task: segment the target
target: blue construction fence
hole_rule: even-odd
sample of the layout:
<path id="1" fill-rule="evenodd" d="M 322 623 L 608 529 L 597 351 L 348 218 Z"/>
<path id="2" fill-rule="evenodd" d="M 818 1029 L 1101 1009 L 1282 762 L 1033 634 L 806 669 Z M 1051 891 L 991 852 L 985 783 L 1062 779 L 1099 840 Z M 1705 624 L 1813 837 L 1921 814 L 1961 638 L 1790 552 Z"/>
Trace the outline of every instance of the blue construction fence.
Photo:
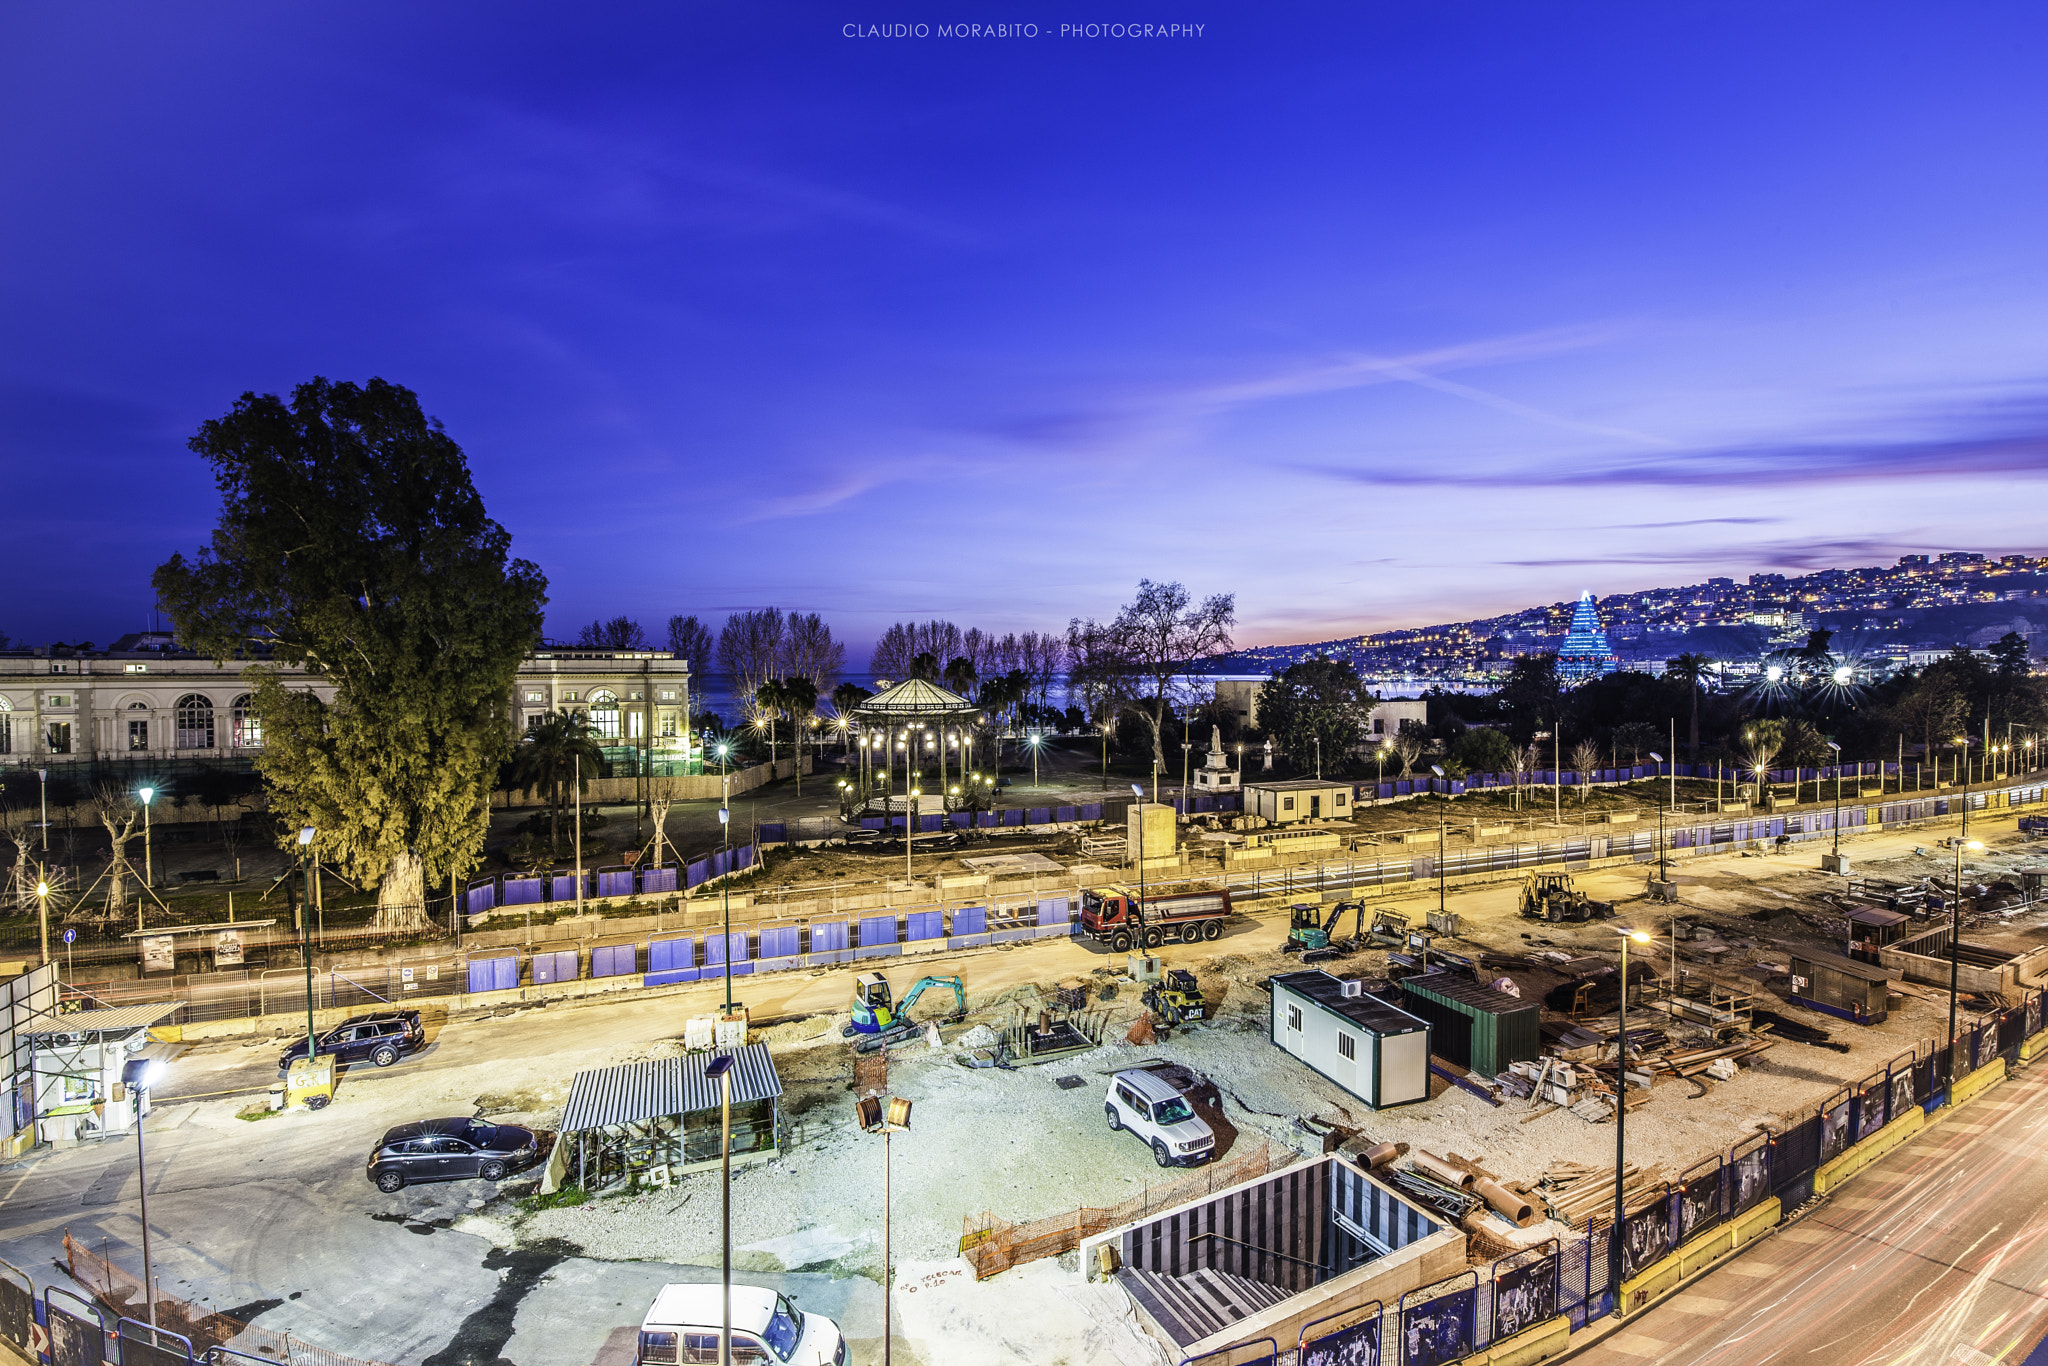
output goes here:
<path id="1" fill-rule="evenodd" d="M 1671 776 L 1705 779 L 1739 779 L 1747 774 L 1727 766 L 1661 763 L 1589 770 L 1538 770 L 1518 776 L 1521 786 L 1552 786 L 1613 785 Z M 1356 784 L 1356 799 L 1387 799 L 1422 794 L 1460 795 L 1464 792 L 1517 786 L 1518 775 L 1511 773 L 1474 773 L 1459 779 L 1417 778 Z M 1810 769 L 1769 770 L 1768 780 L 1775 783 L 1833 781 L 1839 772 L 1844 781 L 1865 776 L 1896 776 L 1900 770 L 1899 764 L 1870 762 Z"/>
<path id="2" fill-rule="evenodd" d="M 2020 1003 L 1972 1022 L 1960 1033 L 1953 1052 L 1930 1041 L 1897 1057 L 1789 1124 L 1753 1135 L 1695 1164 L 1657 1191 L 1635 1193 L 1619 1232 L 1622 1285 L 1694 1240 L 1776 1197 L 1780 1221 L 1811 1199 L 1819 1169 L 1913 1110 L 1930 1114 L 1946 1104 L 1949 1082 L 2000 1060 L 2017 1064 L 2023 1042 L 2041 1033 L 2048 993 L 2033 991 Z M 1272 1366 L 1283 1350 L 1295 1352 L 1298 1366 L 1444 1366 L 1474 1358 L 1515 1335 L 1562 1316 L 1574 1331 L 1615 1311 L 1613 1227 L 1594 1228 L 1590 1219 L 1585 1231 L 1468 1270 L 1425 1293 L 1411 1291 L 1394 1304 L 1368 1300 L 1304 1324 L 1293 1344 L 1255 1337 L 1195 1358 L 1183 1358 L 1181 1366 Z M 1640 1301 L 1623 1306 L 1631 1313 L 1644 1307 Z"/>
<path id="3" fill-rule="evenodd" d="M 1100 803 L 1031 808 L 1016 808 L 979 812 L 919 813 L 917 829 L 920 833 L 938 832 L 948 829 L 997 829 L 1097 821 L 1103 818 L 1104 806 Z M 861 817 L 859 823 L 862 828 L 870 830 L 903 831 L 910 818 L 906 815 Z"/>
<path id="4" fill-rule="evenodd" d="M 884 911 L 778 923 L 652 936 L 644 941 L 579 948 L 547 945 L 535 950 L 497 948 L 472 952 L 466 958 L 467 985 L 470 992 L 506 990 L 580 980 L 643 976 L 642 985 L 657 986 L 723 977 L 729 968 L 733 977 L 899 956 L 910 946 L 955 949 L 1071 935 L 1075 926 L 1073 897 L 1055 895 L 1006 906 L 968 906 L 950 910 Z"/>
<path id="5" fill-rule="evenodd" d="M 745 872 L 756 864 L 756 845 L 749 844 L 727 851 L 722 850 L 683 865 L 667 864 L 645 868 L 621 865 L 586 870 L 583 875 L 583 894 L 587 899 L 670 894 L 698 886 L 727 874 Z M 547 873 L 507 874 L 468 882 L 464 894 L 465 913 L 473 915 L 501 907 L 571 903 L 578 899 L 576 873 L 572 870 L 559 870 Z"/>

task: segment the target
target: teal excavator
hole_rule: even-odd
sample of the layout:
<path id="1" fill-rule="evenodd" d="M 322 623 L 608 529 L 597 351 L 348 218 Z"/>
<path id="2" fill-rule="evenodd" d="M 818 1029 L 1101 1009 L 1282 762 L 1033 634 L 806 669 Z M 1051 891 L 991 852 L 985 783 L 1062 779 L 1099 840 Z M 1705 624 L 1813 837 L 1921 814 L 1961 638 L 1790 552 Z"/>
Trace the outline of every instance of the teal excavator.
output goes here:
<path id="1" fill-rule="evenodd" d="M 907 1019 L 909 1010 L 926 989 L 949 985 L 955 994 L 955 1011 L 946 1019 L 957 1020 L 966 1014 L 967 1002 L 963 979 L 958 976 L 929 976 L 918 979 L 899 1001 L 893 999 L 889 982 L 882 973 L 867 973 L 857 979 L 852 1006 L 852 1018 L 842 1031 L 843 1036 L 855 1039 L 858 1052 L 871 1052 L 910 1036 L 917 1030 Z"/>

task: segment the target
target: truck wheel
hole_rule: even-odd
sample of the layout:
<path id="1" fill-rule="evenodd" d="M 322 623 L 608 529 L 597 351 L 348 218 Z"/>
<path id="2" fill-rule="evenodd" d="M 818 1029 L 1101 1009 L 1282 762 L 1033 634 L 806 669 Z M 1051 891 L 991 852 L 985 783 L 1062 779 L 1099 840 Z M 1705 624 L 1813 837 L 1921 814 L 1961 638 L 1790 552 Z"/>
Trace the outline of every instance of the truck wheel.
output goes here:
<path id="1" fill-rule="evenodd" d="M 1156 949 L 1163 943 L 1163 933 L 1158 927 L 1148 927 L 1144 933 L 1144 946 L 1148 949 Z"/>
<path id="2" fill-rule="evenodd" d="M 1125 953 L 1131 949 L 1133 941 L 1129 932 L 1119 931 L 1113 937 L 1111 941 L 1111 947 L 1114 952 Z"/>
<path id="3" fill-rule="evenodd" d="M 1120 1131 L 1123 1127 L 1114 1104 L 1105 1104 L 1108 1127 L 1113 1132 Z"/>
<path id="4" fill-rule="evenodd" d="M 1202 927 L 1202 937 L 1206 940 L 1212 941 L 1218 939 L 1222 933 L 1223 925 L 1221 920 L 1211 920 Z"/>

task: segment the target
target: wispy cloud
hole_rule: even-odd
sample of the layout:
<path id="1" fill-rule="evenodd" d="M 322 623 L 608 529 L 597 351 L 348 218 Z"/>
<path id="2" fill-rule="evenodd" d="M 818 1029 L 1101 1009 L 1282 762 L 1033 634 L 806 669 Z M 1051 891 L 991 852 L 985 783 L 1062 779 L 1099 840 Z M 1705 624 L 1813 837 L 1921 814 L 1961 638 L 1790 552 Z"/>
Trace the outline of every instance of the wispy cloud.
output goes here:
<path id="1" fill-rule="evenodd" d="M 1909 541 L 1903 536 L 1891 538 L 1865 538 L 1819 541 L 1791 541 L 1742 547 L 1743 559 L 1765 569 L 1809 569 L 1838 566 L 1865 557 L 1879 562 L 1897 554 Z M 1514 568 L 1563 568 L 1583 566 L 1673 566 L 1719 564 L 1726 561 L 1729 549 L 1724 545 L 1706 545 L 1694 549 L 1655 551 L 1603 556 L 1588 556 L 1502 560 L 1495 563 Z"/>
<path id="2" fill-rule="evenodd" d="M 1775 517 L 1713 517 L 1660 522 L 1611 524 L 1600 529 L 1607 530 L 1659 529 L 1672 529 L 1713 525 L 1761 525 L 1781 522 L 1787 519 Z"/>

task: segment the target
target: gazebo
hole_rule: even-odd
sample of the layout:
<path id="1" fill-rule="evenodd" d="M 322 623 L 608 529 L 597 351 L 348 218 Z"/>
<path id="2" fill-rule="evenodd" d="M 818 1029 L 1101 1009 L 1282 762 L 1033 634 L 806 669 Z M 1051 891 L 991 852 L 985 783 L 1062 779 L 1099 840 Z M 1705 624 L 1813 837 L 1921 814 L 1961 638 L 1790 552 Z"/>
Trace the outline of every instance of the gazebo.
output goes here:
<path id="1" fill-rule="evenodd" d="M 900 744 L 904 751 L 905 795 L 914 784 L 913 774 L 921 775 L 923 758 L 919 745 L 936 750 L 938 765 L 938 795 L 947 793 L 947 741 L 957 739 L 961 755 L 954 780 L 964 774 L 974 731 L 988 721 L 983 707 L 927 680 L 913 678 L 887 688 L 853 708 L 852 715 L 861 728 L 863 757 L 859 808 L 865 810 L 878 800 L 882 811 L 890 811 L 896 749 Z M 878 776 L 873 760 L 878 750 L 883 760 Z"/>

